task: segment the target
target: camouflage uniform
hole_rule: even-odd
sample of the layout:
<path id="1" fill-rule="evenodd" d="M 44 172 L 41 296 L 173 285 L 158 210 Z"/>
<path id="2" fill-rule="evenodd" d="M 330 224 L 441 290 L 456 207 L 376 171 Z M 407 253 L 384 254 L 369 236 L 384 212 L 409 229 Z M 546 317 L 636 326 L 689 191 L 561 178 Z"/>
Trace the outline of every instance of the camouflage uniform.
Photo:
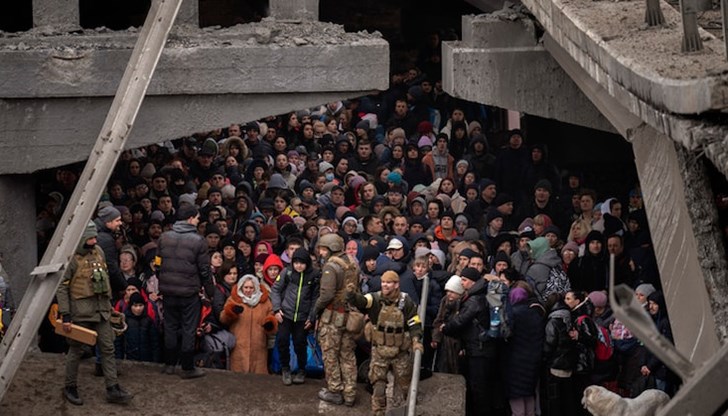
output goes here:
<path id="1" fill-rule="evenodd" d="M 368 310 L 370 321 L 365 331 L 368 340 L 372 341 L 372 348 L 369 375 L 369 379 L 373 386 L 373 390 L 371 406 L 374 415 L 384 415 L 386 410 L 386 395 L 387 373 L 391 370 L 394 376 L 395 391 L 406 392 L 411 378 L 412 368 L 411 351 L 413 346 L 421 349 L 422 326 L 417 311 L 416 305 L 406 293 L 401 293 L 398 288 L 393 293 L 385 297 L 381 291 L 364 295 L 352 295 L 348 297 L 356 307 Z"/>
<path id="2" fill-rule="evenodd" d="M 337 253 L 332 256 L 323 267 L 320 283 L 320 294 L 315 306 L 316 311 L 319 316 L 319 342 L 322 348 L 326 382 L 328 391 L 335 394 L 341 394 L 345 403 L 352 406 L 356 397 L 356 381 L 357 371 L 355 353 L 355 335 L 345 330 L 349 307 L 345 301 L 346 291 L 356 290 L 348 280 L 356 279 L 357 284 L 359 271 L 357 265 L 349 261 L 348 257 Z"/>

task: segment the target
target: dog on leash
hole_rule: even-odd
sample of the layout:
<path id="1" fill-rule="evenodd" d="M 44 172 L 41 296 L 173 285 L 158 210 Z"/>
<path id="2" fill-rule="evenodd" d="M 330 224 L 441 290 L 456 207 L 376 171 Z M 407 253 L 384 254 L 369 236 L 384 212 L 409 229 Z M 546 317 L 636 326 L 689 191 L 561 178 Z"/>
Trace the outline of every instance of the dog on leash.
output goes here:
<path id="1" fill-rule="evenodd" d="M 647 390 L 634 399 L 624 398 L 612 392 L 601 386 L 592 385 L 585 389 L 582 400 L 582 404 L 593 416 L 653 416 L 657 410 L 669 401 L 670 397 L 665 393 L 659 390 L 653 389 Z"/>

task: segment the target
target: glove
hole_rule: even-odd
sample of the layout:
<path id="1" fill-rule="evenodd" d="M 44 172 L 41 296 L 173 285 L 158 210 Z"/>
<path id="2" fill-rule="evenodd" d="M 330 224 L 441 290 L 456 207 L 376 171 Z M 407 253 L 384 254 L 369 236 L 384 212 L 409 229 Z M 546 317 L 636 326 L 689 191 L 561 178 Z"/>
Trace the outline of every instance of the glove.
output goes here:
<path id="1" fill-rule="evenodd" d="M 356 295 L 354 291 L 350 291 L 346 293 L 346 301 L 351 304 L 355 304 L 354 303 L 356 299 Z"/>
<path id="2" fill-rule="evenodd" d="M 242 314 L 244 310 L 244 307 L 240 305 L 234 305 L 233 308 L 233 312 L 237 314 Z"/>
<path id="3" fill-rule="evenodd" d="M 422 353 L 424 353 L 424 347 L 422 343 L 417 339 L 413 339 L 412 341 L 412 345 L 413 351 L 419 351 Z"/>
<path id="4" fill-rule="evenodd" d="M 70 323 L 72 322 L 71 315 L 69 314 L 65 314 L 63 315 L 62 316 L 62 323 Z"/>
<path id="5" fill-rule="evenodd" d="M 267 331 L 272 331 L 274 328 L 274 323 L 271 321 L 267 321 L 263 324 L 263 328 Z"/>

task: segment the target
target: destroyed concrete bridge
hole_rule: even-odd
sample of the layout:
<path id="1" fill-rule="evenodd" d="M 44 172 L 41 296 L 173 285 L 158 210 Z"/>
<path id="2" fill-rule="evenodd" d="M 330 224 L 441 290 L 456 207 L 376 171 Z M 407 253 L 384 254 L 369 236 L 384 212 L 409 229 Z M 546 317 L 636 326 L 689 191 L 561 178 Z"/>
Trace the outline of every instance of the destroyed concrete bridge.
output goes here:
<path id="1" fill-rule="evenodd" d="M 680 14 L 666 3 L 660 4 L 667 23 L 658 27 L 643 25 L 644 1 L 523 0 L 531 16 L 509 12 L 463 17 L 462 40 L 443 45 L 443 82 L 446 91 L 456 97 L 619 134 L 632 144 L 678 350 L 697 366 L 713 359 L 728 336 L 728 287 L 725 250 L 705 165 L 710 164 L 728 176 L 728 126 L 723 115 L 728 106 L 725 75 L 728 69 L 724 44 L 708 32 L 701 32 L 705 48 L 699 52 L 685 53 L 680 50 Z M 235 120 L 253 119 L 388 88 L 389 46 L 379 35 L 345 32 L 341 26 L 318 21 L 318 0 L 270 0 L 270 19 L 224 29 L 198 28 L 198 2 L 186 0 L 169 40 L 128 144 L 130 148 L 158 142 L 160 137 L 179 137 L 192 131 L 216 128 Z M 0 242 L 0 251 L 6 253 L 6 264 L 15 292 L 23 292 L 25 278 L 36 264 L 34 227 L 33 172 L 85 159 L 100 128 L 136 37 L 134 31 L 80 30 L 78 1 L 33 0 L 33 30 L 0 37 L 0 220 L 5 234 L 14 236 Z M 491 2 L 470 0 L 484 11 L 498 9 Z"/>

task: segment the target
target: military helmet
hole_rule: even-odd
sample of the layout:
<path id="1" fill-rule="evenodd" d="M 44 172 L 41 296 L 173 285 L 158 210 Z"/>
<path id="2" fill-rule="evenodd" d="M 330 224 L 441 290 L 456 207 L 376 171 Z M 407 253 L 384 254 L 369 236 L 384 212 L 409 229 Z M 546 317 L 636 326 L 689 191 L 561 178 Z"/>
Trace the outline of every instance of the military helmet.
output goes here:
<path id="1" fill-rule="evenodd" d="M 319 239 L 318 246 L 324 247 L 328 248 L 331 252 L 340 252 L 344 250 L 344 242 L 342 237 L 334 233 L 330 233 L 323 236 Z"/>

